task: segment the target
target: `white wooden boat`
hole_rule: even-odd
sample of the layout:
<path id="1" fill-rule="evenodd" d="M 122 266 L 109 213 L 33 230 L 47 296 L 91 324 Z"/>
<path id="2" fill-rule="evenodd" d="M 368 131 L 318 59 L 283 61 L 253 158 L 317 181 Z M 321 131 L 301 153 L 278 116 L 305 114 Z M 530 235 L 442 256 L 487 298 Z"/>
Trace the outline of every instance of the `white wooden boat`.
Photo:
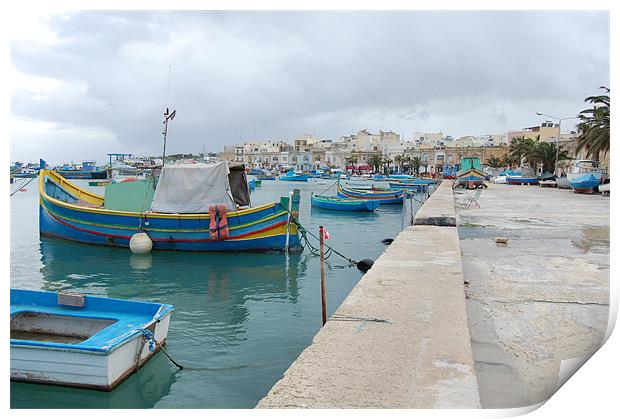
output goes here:
<path id="1" fill-rule="evenodd" d="M 602 179 L 603 173 L 599 166 L 599 162 L 595 160 L 576 160 L 571 168 L 567 174 L 567 177 L 570 183 L 571 182 L 587 174 L 590 174 L 596 178 L 600 183 Z"/>
<path id="2" fill-rule="evenodd" d="M 170 317 L 173 310 L 172 305 L 132 301 L 82 295 L 11 289 L 11 329 L 10 352 L 11 380 L 35 383 L 50 384 L 110 391 L 145 364 L 166 342 Z"/>

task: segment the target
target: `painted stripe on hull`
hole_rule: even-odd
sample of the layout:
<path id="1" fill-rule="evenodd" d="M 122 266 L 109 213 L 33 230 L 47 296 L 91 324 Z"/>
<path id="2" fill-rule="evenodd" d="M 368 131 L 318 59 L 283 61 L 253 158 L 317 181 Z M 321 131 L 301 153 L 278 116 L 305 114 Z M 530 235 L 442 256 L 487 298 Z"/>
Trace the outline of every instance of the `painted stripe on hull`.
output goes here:
<path id="1" fill-rule="evenodd" d="M 211 239 L 208 232 L 182 233 L 161 233 L 146 231 L 153 242 L 153 249 L 159 249 L 197 251 L 223 251 L 246 250 L 284 250 L 286 233 L 286 220 L 264 228 L 260 230 L 233 236 L 226 240 L 215 240 Z M 122 247 L 128 247 L 131 236 L 136 232 L 136 228 L 112 232 L 103 230 L 98 231 L 89 229 L 79 224 L 72 224 L 58 218 L 41 206 L 40 211 L 40 232 L 42 236 L 54 237 L 83 243 Z M 290 234 L 290 241 L 291 250 L 301 250 L 297 234 Z"/>

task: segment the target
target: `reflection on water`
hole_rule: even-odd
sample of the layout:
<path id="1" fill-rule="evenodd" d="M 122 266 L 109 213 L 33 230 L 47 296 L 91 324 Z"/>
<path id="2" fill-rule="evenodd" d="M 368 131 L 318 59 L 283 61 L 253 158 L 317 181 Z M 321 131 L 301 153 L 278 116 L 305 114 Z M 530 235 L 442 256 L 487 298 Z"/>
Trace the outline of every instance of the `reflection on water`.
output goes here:
<path id="1" fill-rule="evenodd" d="M 151 408 L 162 398 L 168 394 L 175 380 L 176 369 L 172 367 L 162 353 L 158 353 L 146 364 L 142 367 L 138 373 L 131 376 L 114 391 L 109 393 L 98 391 L 39 384 L 11 383 L 11 408 L 29 408 L 39 406 L 49 408 L 112 408 L 116 409 L 131 408 Z"/>
<path id="2" fill-rule="evenodd" d="M 20 383 L 11 383 L 11 407 L 68 407 L 252 408 L 269 390 L 304 348 L 308 346 L 321 325 L 320 282 L 319 259 L 307 250 L 301 254 L 265 253 L 200 253 L 157 251 L 147 255 L 134 255 L 127 249 L 86 245 L 50 238 L 38 238 L 38 198 L 36 189 L 14 197 L 11 203 L 11 286 L 19 288 L 75 291 L 93 295 L 171 304 L 175 307 L 168 336 L 168 350 L 177 361 L 188 367 L 225 368 L 217 371 L 176 370 L 160 353 L 137 373 L 111 393 Z M 301 188 L 300 220 L 307 229 L 318 236 L 318 225 L 325 225 L 331 236 L 327 243 L 353 259 L 376 258 L 386 248 L 380 240 L 395 237 L 401 227 L 403 216 L 401 207 L 384 205 L 375 213 L 342 214 L 311 209 L 309 193 L 326 189 L 311 182 L 303 185 L 263 182 L 263 186 L 252 194 L 253 205 L 259 205 L 286 195 L 293 186 Z M 333 254 L 326 262 L 328 315 L 332 314 L 361 277 L 361 272 Z M 255 365 L 251 368 L 236 368 L 242 365 Z"/>

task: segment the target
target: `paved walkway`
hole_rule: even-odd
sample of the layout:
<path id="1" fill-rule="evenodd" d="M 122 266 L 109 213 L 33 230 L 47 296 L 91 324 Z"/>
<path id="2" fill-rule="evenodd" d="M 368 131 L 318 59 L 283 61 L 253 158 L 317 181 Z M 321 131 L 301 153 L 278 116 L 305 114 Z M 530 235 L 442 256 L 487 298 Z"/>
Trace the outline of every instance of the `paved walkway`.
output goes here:
<path id="1" fill-rule="evenodd" d="M 308 347 L 285 373 L 283 377 L 259 403 L 258 408 L 479 408 L 478 384 L 476 380 L 467 319 L 458 234 L 456 227 L 418 225 L 405 229 L 378 259 L 371 270 L 364 276 Z M 455 214 L 450 182 L 445 182 L 424 205 L 436 210 L 417 213 L 430 217 Z M 435 195 L 441 204 L 434 204 Z"/>

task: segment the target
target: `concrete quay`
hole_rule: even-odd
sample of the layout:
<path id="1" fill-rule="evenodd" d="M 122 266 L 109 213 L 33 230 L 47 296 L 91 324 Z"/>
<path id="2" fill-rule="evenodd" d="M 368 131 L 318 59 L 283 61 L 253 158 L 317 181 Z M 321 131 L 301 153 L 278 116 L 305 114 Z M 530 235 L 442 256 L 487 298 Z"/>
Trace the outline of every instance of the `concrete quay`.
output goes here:
<path id="1" fill-rule="evenodd" d="M 575 194 L 571 191 L 536 187 L 491 184 L 479 197 L 480 208 L 465 208 L 464 198 L 473 191 L 455 191 L 454 195 L 458 217 L 469 322 L 482 408 L 508 408 L 526 406 L 542 402 L 551 397 L 558 387 L 558 376 L 562 360 L 588 357 L 602 344 L 607 327 L 609 307 L 609 198 L 604 196 Z M 508 245 L 495 244 L 495 237 L 508 237 Z"/>
<path id="2" fill-rule="evenodd" d="M 466 308 L 458 233 L 456 227 L 432 225 L 436 220 L 455 217 L 451 182 L 443 182 L 418 212 L 415 225 L 402 231 L 363 277 L 307 348 L 285 373 L 283 377 L 258 404 L 257 408 L 476 408 L 480 407 Z"/>

